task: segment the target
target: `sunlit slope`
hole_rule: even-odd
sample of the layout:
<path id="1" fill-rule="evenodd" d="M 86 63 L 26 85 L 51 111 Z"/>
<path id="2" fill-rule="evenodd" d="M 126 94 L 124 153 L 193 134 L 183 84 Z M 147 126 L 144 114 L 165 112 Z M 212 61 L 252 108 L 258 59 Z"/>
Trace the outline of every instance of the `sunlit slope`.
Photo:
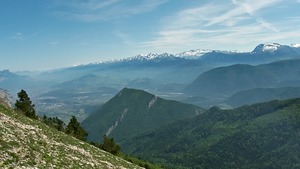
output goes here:
<path id="1" fill-rule="evenodd" d="M 140 168 L 128 162 L 103 151 L 97 148 L 58 131 L 45 125 L 39 121 L 30 119 L 11 110 L 7 109 L 0 105 L 0 168 L 19 168 L 23 167 L 28 168 L 89 168 Z"/>

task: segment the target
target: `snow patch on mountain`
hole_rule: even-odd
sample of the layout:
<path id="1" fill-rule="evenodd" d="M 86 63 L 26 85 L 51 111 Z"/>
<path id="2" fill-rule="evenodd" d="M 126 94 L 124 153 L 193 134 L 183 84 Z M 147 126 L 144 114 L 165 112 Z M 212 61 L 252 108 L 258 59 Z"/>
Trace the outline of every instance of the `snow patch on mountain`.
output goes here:
<path id="1" fill-rule="evenodd" d="M 266 52 L 273 53 L 277 51 L 278 50 L 283 47 L 283 46 L 277 43 L 264 43 L 266 44 L 261 44 L 255 47 L 255 49 L 251 52 L 253 53 L 257 53 Z"/>
<path id="2" fill-rule="evenodd" d="M 264 44 L 263 49 L 262 47 L 262 51 L 267 52 L 265 51 L 269 52 L 273 52 L 277 50 L 278 50 L 279 47 L 281 47 L 281 45 L 277 43 L 267 43 L 269 44 Z"/>
<path id="3" fill-rule="evenodd" d="M 174 56 L 188 59 L 198 59 L 202 56 L 208 53 L 214 52 L 219 53 L 229 54 L 238 53 L 242 53 L 242 52 L 235 50 L 231 50 L 225 51 L 219 50 L 203 49 L 195 49 L 197 50 L 184 51 L 186 52 L 179 53 L 174 55 Z"/>
<path id="4" fill-rule="evenodd" d="M 195 49 L 197 50 L 192 50 L 179 53 L 178 53 L 173 56 L 180 57 L 181 57 L 193 59 L 198 58 L 207 53 L 212 52 L 212 50 L 208 49 Z"/>
<path id="5" fill-rule="evenodd" d="M 123 59 L 118 60 L 121 62 L 125 61 L 140 60 L 152 60 L 160 58 L 163 58 L 174 57 L 174 55 L 167 53 L 158 54 L 156 53 L 151 53 L 147 54 L 140 54 L 136 56 L 131 57 Z"/>
<path id="6" fill-rule="evenodd" d="M 299 48 L 300 48 L 300 44 L 298 43 L 294 43 L 290 45 L 292 46 L 290 47 Z"/>
<path id="7" fill-rule="evenodd" d="M 146 55 L 145 54 L 141 54 L 131 58 L 134 58 L 132 59 L 139 58 L 144 58 L 148 60 L 154 59 L 160 56 L 158 55 L 160 54 L 154 53 L 150 53 Z"/>

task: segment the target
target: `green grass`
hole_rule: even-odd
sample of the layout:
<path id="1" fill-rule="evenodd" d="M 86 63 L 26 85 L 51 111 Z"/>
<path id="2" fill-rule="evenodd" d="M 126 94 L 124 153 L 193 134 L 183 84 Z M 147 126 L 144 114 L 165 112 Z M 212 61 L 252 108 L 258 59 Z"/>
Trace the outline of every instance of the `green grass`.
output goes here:
<path id="1" fill-rule="evenodd" d="M 26 117 L 21 114 L 17 113 L 2 106 L 0 106 L 0 144 L 0 168 L 12 168 L 24 166 L 25 167 L 52 168 L 109 168 L 112 166 L 115 168 L 139 168 L 135 165 L 118 157 L 114 156 L 95 147 L 85 142 L 78 140 L 44 124 L 37 120 L 33 120 Z"/>

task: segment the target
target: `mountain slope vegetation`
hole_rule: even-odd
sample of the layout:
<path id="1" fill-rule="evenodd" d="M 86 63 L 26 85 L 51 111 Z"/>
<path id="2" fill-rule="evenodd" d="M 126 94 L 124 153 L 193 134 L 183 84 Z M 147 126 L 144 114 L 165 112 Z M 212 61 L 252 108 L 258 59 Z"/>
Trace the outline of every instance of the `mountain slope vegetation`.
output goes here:
<path id="1" fill-rule="evenodd" d="M 300 168 L 300 162 L 299 142 L 300 134 L 300 99 L 290 99 L 292 100 L 274 101 L 246 106 L 230 110 L 222 110 L 214 106 L 206 112 L 195 117 L 179 121 L 154 131 L 136 137 L 123 143 L 122 146 L 126 152 L 139 156 L 144 159 L 150 160 L 174 168 L 266 168 Z"/>
<path id="2" fill-rule="evenodd" d="M 244 90 L 256 88 L 284 87 L 299 86 L 300 84 L 300 59 L 296 60 L 287 60 L 279 61 L 271 63 L 254 66 L 248 65 L 243 65 L 239 64 L 225 67 L 221 67 L 213 69 L 209 71 L 205 72 L 196 78 L 185 90 L 188 93 L 192 95 L 200 96 L 223 97 L 227 97 L 239 91 Z"/>
<path id="3" fill-rule="evenodd" d="M 49 127 L 37 120 L 30 119 L 26 117 L 0 105 L 0 168 L 79 168 L 140 168 L 126 161 L 101 150 L 85 142 L 76 139 L 56 130 L 56 129 Z"/>
<path id="4" fill-rule="evenodd" d="M 106 103 L 82 122 L 82 125 L 89 134 L 87 138 L 91 141 L 99 142 L 104 134 L 114 138 L 117 141 L 121 141 L 129 138 L 141 133 L 155 129 L 159 127 L 184 118 L 187 117 L 192 117 L 203 112 L 201 108 L 188 104 L 181 103 L 176 101 L 165 100 L 142 90 L 124 88 L 114 97 Z"/>
<path id="5" fill-rule="evenodd" d="M 231 106 L 234 107 L 238 107 L 243 105 L 264 102 L 277 99 L 279 100 L 294 98 L 299 98 L 300 96 L 300 87 L 284 87 L 282 88 L 257 88 L 241 91 L 236 93 L 228 98 L 225 102 Z"/>

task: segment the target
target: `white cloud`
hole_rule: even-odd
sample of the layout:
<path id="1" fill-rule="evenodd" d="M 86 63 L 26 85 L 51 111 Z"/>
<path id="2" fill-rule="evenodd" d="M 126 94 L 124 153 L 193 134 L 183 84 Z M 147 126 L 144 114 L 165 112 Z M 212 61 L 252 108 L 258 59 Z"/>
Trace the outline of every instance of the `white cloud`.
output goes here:
<path id="1" fill-rule="evenodd" d="M 210 45 L 226 47 L 230 46 L 246 44 L 255 44 L 265 42 L 266 40 L 271 41 L 283 39 L 283 36 L 287 37 L 300 36 L 300 32 L 287 30 L 285 32 L 281 32 L 282 25 L 277 21 L 268 21 L 264 15 L 268 10 L 283 1 L 280 0 L 267 0 L 263 1 L 259 0 L 231 0 L 232 3 L 210 3 L 200 6 L 182 10 L 173 15 L 163 19 L 163 25 L 157 35 L 157 37 L 141 44 L 142 46 L 151 47 L 158 50 L 177 50 L 183 46 L 192 48 L 202 46 L 210 46 Z"/>
<path id="2" fill-rule="evenodd" d="M 216 24 L 225 23 L 229 21 L 230 22 L 231 20 L 242 16 L 249 15 L 255 18 L 257 17 L 255 13 L 260 10 L 264 8 L 266 8 L 275 4 L 279 2 L 279 0 L 263 0 L 265 1 L 257 0 L 246 0 L 242 1 L 232 0 L 233 4 L 236 5 L 236 6 L 231 9 L 227 10 L 224 14 L 218 15 L 212 18 L 211 19 L 207 24 L 208 26 Z M 266 20 L 265 22 L 264 20 L 263 23 L 261 18 L 256 20 L 260 21 L 257 23 L 268 25 L 268 28 L 272 27 L 271 26 L 271 24 L 267 24 Z M 273 30 L 275 29 L 273 28 L 272 28 Z"/>
<path id="3" fill-rule="evenodd" d="M 268 22 L 261 18 L 258 18 L 256 19 L 257 23 L 258 23 L 262 26 L 266 28 L 275 32 L 279 32 L 279 30 L 273 26 L 272 25 L 272 24 Z"/>
<path id="4" fill-rule="evenodd" d="M 107 1 L 95 0 L 78 1 L 73 0 L 69 1 L 64 1 L 58 4 L 62 5 L 69 9 L 66 11 L 56 11 L 55 14 L 61 17 L 65 17 L 78 20 L 85 21 L 95 21 L 108 20 L 118 18 L 144 13 L 151 11 L 162 4 L 169 0 L 143 0 L 139 1 L 131 0 L 111 0 Z"/>

